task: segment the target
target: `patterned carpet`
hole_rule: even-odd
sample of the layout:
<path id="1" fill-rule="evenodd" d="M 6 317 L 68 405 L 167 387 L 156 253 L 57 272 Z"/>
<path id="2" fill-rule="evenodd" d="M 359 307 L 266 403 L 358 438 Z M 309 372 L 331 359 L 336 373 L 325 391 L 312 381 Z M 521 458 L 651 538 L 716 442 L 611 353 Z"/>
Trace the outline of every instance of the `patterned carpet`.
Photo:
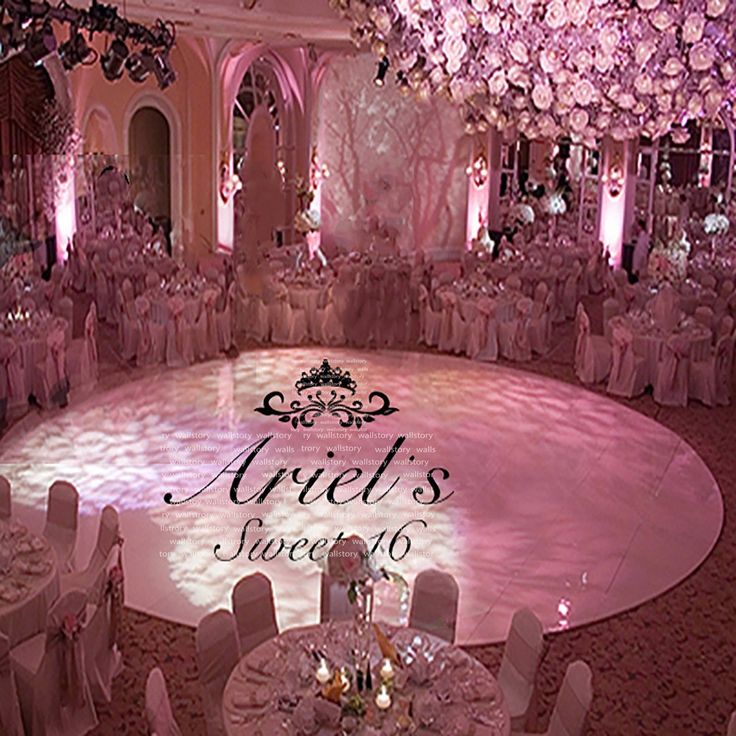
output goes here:
<path id="1" fill-rule="evenodd" d="M 634 610 L 588 626 L 551 636 L 540 670 L 538 711 L 531 730 L 544 731 L 566 666 L 580 657 L 589 663 L 594 673 L 594 696 L 587 733 L 596 736 L 725 736 L 729 715 L 736 707 L 736 629 L 734 625 L 736 577 L 736 542 L 730 510 L 736 506 L 736 406 L 711 410 L 694 404 L 686 409 L 661 408 L 647 396 L 625 404 L 655 419 L 687 440 L 705 461 L 717 479 L 725 499 L 726 519 L 722 536 L 712 554 L 697 571 L 676 588 Z M 146 733 L 143 711 L 145 678 L 151 667 L 160 665 L 167 679 L 174 711 L 185 736 L 205 736 L 196 668 L 193 630 L 127 609 L 122 639 L 125 670 L 115 682 L 113 705 L 98 708 L 100 725 L 93 733 L 102 735 Z M 562 329 L 552 355 L 519 368 L 577 384 L 571 368 L 572 342 L 571 326 Z M 468 649 L 493 672 L 497 672 L 502 650 L 500 645 Z M 102 352 L 110 370 L 114 369 L 115 356 Z"/>

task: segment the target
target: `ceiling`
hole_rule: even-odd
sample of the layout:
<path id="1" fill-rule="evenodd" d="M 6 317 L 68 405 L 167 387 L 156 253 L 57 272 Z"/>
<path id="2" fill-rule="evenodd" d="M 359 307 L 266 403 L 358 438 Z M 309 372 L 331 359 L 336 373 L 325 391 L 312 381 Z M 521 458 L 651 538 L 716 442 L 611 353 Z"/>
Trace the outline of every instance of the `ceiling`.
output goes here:
<path id="1" fill-rule="evenodd" d="M 175 21 L 180 32 L 200 33 L 220 37 L 275 41 L 349 42 L 349 24 L 330 8 L 328 0 L 257 0 L 254 9 L 247 9 L 248 0 L 128 0 L 124 5 L 126 15 L 134 20 L 151 21 L 159 17 Z M 86 2 L 74 2 L 80 6 Z"/>

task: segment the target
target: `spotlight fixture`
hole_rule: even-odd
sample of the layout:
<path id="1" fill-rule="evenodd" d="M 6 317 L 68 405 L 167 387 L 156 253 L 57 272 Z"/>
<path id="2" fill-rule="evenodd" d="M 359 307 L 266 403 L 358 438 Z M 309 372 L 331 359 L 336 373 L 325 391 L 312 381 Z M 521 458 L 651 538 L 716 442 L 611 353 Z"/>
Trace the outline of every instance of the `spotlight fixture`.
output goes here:
<path id="1" fill-rule="evenodd" d="M 33 33 L 26 42 L 25 47 L 25 53 L 27 57 L 33 65 L 38 65 L 48 56 L 56 50 L 57 46 L 57 42 L 52 28 L 50 24 L 45 24 L 40 30 Z"/>
<path id="2" fill-rule="evenodd" d="M 153 70 L 160 88 L 165 89 L 176 81 L 176 74 L 170 60 L 168 51 L 163 51 L 156 54 L 153 58 Z"/>
<path id="3" fill-rule="evenodd" d="M 149 75 L 153 68 L 154 63 L 153 56 L 149 49 L 145 49 L 142 51 L 131 54 L 127 59 L 125 64 L 130 80 L 136 83 L 142 83 Z"/>
<path id="4" fill-rule="evenodd" d="M 83 35 L 76 30 L 70 38 L 59 47 L 59 56 L 66 70 L 71 71 L 75 66 L 84 64 L 94 56 L 95 52 L 87 43 Z"/>
<path id="5" fill-rule="evenodd" d="M 121 78 L 124 68 L 126 60 L 129 54 L 128 48 L 124 42 L 117 37 L 111 44 L 109 48 L 101 58 L 101 65 L 105 78 L 109 81 L 115 81 Z"/>
<path id="6" fill-rule="evenodd" d="M 380 87 L 384 86 L 385 82 L 385 78 L 388 71 L 390 62 L 387 56 L 383 56 L 378 64 L 378 68 L 376 76 L 374 80 L 375 85 Z"/>

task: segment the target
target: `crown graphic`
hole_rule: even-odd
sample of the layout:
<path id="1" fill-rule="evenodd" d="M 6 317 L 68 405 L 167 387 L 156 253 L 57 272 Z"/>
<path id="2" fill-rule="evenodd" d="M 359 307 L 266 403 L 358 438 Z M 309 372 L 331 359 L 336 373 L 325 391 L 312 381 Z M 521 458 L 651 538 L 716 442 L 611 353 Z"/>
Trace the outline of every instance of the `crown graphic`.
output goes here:
<path id="1" fill-rule="evenodd" d="M 323 359 L 321 366 L 318 368 L 314 367 L 310 369 L 309 373 L 302 372 L 301 377 L 295 384 L 298 394 L 306 390 L 321 387 L 331 387 L 340 388 L 348 391 L 354 394 L 358 384 L 352 378 L 349 371 L 343 371 L 338 367 L 333 368 L 329 363 L 327 359 Z"/>

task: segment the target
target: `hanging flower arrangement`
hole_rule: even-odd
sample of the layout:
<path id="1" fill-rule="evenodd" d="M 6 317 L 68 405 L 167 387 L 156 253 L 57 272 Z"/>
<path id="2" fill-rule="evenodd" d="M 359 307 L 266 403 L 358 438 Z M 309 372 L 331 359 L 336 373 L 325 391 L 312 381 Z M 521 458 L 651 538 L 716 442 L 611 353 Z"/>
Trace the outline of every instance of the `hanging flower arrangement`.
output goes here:
<path id="1" fill-rule="evenodd" d="M 736 94 L 736 65 L 733 56 L 736 3 L 725 0 L 633 0 L 624 3 L 619 0 L 330 0 L 332 7 L 351 20 L 353 40 L 358 44 L 370 43 L 377 56 L 389 58 L 392 67 L 420 98 L 441 91 L 462 107 L 469 130 L 515 130 L 531 139 L 554 139 L 564 134 L 590 145 L 605 134 L 619 140 L 637 138 L 641 133 L 656 138 L 692 119 L 713 118 Z"/>

